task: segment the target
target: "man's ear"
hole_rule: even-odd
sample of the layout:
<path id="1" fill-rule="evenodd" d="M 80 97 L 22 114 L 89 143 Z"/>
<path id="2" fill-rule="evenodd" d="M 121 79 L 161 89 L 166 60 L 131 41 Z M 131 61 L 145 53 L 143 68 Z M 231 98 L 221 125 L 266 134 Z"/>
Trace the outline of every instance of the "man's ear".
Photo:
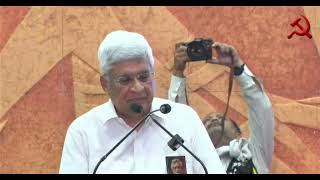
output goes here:
<path id="1" fill-rule="evenodd" d="M 102 87 L 105 92 L 107 92 L 107 91 L 108 87 L 107 89 L 108 81 L 106 79 L 101 76 L 100 77 L 100 82 Z"/>

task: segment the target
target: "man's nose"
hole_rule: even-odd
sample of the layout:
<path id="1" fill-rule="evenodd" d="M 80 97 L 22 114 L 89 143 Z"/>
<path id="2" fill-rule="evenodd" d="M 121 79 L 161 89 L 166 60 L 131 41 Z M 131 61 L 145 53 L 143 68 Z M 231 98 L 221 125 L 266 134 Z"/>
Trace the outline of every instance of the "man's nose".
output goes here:
<path id="1" fill-rule="evenodd" d="M 141 82 L 137 79 L 135 77 L 134 82 L 134 83 L 132 87 L 131 86 L 131 90 L 135 92 L 139 92 L 143 91 L 144 87 Z"/>

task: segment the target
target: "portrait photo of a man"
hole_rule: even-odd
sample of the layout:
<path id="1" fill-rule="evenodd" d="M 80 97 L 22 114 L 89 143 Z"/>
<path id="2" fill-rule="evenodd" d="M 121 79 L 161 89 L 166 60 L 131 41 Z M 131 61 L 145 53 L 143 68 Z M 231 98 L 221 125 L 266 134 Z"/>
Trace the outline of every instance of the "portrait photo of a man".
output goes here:
<path id="1" fill-rule="evenodd" d="M 167 169 L 168 174 L 187 174 L 186 169 L 186 164 L 185 157 L 183 156 L 173 156 L 171 157 L 166 157 Z"/>

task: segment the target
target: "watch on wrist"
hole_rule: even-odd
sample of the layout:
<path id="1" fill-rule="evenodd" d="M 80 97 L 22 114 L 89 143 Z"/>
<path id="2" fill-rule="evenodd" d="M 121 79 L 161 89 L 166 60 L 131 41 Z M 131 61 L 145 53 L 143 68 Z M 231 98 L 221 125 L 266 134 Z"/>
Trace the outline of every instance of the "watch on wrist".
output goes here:
<path id="1" fill-rule="evenodd" d="M 243 73 L 245 64 L 244 62 L 240 67 L 236 66 L 234 68 L 234 75 L 237 76 L 241 75 Z"/>

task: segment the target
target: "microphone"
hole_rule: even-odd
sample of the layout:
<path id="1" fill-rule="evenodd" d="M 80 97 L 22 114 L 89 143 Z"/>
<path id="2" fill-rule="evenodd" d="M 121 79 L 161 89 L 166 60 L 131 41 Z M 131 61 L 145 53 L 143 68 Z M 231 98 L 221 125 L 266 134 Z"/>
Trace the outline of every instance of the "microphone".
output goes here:
<path id="1" fill-rule="evenodd" d="M 150 112 L 143 118 L 127 133 L 117 144 L 113 146 L 113 148 L 108 151 L 99 161 L 95 167 L 93 174 L 96 174 L 96 172 L 100 165 L 115 149 L 135 130 L 153 113 L 157 111 L 166 112 L 166 113 L 170 112 L 171 108 L 170 106 L 163 106 L 163 104 L 160 108 Z M 143 112 L 143 108 L 141 105 L 134 103 L 133 102 L 130 106 L 131 111 L 136 113 L 140 114 Z"/>
<path id="2" fill-rule="evenodd" d="M 180 146 L 182 147 L 190 154 L 200 163 L 204 170 L 207 175 L 208 173 L 207 169 L 206 167 L 202 161 L 193 153 L 185 146 L 183 145 L 184 141 L 178 134 L 174 135 L 164 127 L 156 120 L 151 116 L 150 116 L 153 121 L 163 130 L 171 137 L 171 139 L 168 143 L 168 145 L 172 150 L 176 151 Z M 171 110 L 171 106 L 168 104 L 162 104 L 160 108 L 160 112 L 163 112 L 161 113 L 166 114 L 170 112 Z"/>
<path id="3" fill-rule="evenodd" d="M 171 110 L 171 106 L 168 104 L 164 104 L 160 106 L 160 112 L 164 114 L 166 114 L 170 112 Z"/>

